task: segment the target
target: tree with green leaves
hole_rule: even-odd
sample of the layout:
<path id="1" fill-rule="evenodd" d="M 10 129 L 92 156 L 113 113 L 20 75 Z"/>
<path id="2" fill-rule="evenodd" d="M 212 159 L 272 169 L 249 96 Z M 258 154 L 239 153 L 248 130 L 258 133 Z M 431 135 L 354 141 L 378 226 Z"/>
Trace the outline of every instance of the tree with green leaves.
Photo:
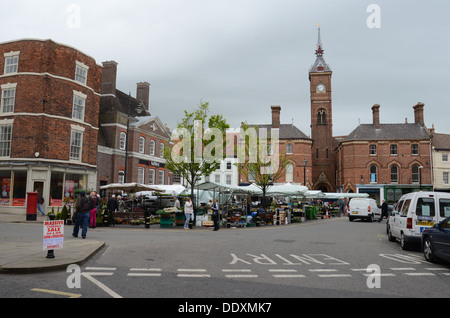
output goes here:
<path id="1" fill-rule="evenodd" d="M 195 186 L 201 177 L 209 176 L 218 166 L 224 158 L 224 146 L 226 139 L 226 130 L 230 127 L 222 115 L 213 115 L 209 116 L 209 102 L 202 103 L 192 112 L 185 111 L 183 117 L 172 134 L 172 140 L 173 144 L 165 150 L 166 167 L 172 171 L 181 175 L 187 182 L 191 189 L 191 197 L 193 198 Z"/>
<path id="2" fill-rule="evenodd" d="M 238 160 L 237 166 L 240 175 L 244 175 L 249 182 L 253 182 L 262 191 L 263 195 L 262 205 L 265 210 L 266 206 L 266 192 L 278 179 L 284 175 L 286 166 L 289 162 L 285 152 L 279 153 L 279 131 L 272 129 L 268 134 L 267 129 L 259 128 L 256 126 L 250 126 L 246 123 L 242 124 L 239 142 L 237 146 Z"/>

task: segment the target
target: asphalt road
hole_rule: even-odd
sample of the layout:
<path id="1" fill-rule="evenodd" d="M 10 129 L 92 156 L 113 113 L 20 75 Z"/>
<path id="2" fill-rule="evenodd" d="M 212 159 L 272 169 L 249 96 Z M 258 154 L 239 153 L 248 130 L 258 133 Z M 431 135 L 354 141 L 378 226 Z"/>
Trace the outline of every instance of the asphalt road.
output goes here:
<path id="1" fill-rule="evenodd" d="M 389 242 L 385 233 L 385 221 L 372 223 L 356 221 L 350 223 L 346 217 L 341 217 L 284 226 L 266 226 L 258 228 L 207 230 L 160 229 L 154 224 L 149 230 L 142 227 L 98 228 L 88 231 L 88 239 L 106 240 L 106 246 L 78 269 L 24 275 L 0 274 L 0 298 L 63 298 L 70 297 L 93 298 L 139 298 L 220 299 L 350 298 L 411 298 L 450 297 L 450 265 L 442 263 L 434 264 L 425 261 L 419 249 L 402 251 L 398 243 Z M 41 239 L 42 227 L 20 224 L 2 224 L 2 235 L 14 235 L 20 240 Z M 70 235 L 72 226 L 66 226 L 66 235 Z"/>

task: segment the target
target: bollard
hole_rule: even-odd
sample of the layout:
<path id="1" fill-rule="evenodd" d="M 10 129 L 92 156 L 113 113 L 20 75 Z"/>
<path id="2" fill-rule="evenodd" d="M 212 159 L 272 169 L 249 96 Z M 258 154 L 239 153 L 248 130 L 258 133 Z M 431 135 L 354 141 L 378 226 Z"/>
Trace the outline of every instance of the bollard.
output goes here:
<path id="1" fill-rule="evenodd" d="M 277 209 L 276 212 L 276 225 L 280 225 L 280 218 L 279 209 Z"/>
<path id="2" fill-rule="evenodd" d="M 147 208 L 144 213 L 145 221 L 145 228 L 150 228 L 150 212 Z"/>
<path id="3" fill-rule="evenodd" d="M 108 211 L 109 210 L 103 210 L 102 217 L 103 215 L 103 226 L 106 227 L 108 226 L 109 228 L 109 223 L 108 216 L 109 218 Z"/>
<path id="4" fill-rule="evenodd" d="M 259 212 L 256 217 L 256 226 L 259 227 L 260 225 L 260 219 Z"/>
<path id="5" fill-rule="evenodd" d="M 55 250 L 49 250 L 48 249 L 46 258 L 51 259 L 55 258 L 54 251 Z M 48 216 L 50 220 L 54 220 L 55 219 L 55 215 L 53 213 L 49 213 L 51 214 L 48 214 Z"/>
<path id="6" fill-rule="evenodd" d="M 228 212 L 227 217 L 227 228 L 231 228 L 231 212 Z"/>

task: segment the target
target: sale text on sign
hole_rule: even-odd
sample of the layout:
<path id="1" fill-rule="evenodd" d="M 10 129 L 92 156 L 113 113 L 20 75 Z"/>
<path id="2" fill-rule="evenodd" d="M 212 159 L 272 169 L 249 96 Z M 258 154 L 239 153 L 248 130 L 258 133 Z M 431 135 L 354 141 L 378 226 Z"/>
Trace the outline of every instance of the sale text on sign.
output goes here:
<path id="1" fill-rule="evenodd" d="M 43 250 L 48 250 L 59 249 L 63 248 L 64 234 L 64 220 L 55 220 L 53 221 L 44 221 L 43 242 Z"/>

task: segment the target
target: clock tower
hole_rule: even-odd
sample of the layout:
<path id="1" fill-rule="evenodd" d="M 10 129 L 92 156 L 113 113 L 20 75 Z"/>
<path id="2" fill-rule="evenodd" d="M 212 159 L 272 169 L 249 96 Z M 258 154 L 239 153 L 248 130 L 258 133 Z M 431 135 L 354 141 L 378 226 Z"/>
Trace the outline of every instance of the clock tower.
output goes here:
<path id="1" fill-rule="evenodd" d="M 332 134 L 332 94 L 331 85 L 332 71 L 324 59 L 324 50 L 321 42 L 320 25 L 318 31 L 318 41 L 315 54 L 317 58 L 309 71 L 311 106 L 311 137 L 313 141 L 312 150 L 312 174 L 311 187 L 316 190 L 321 190 L 324 192 L 334 192 L 336 189 L 336 161 L 335 148 L 337 143 Z"/>

